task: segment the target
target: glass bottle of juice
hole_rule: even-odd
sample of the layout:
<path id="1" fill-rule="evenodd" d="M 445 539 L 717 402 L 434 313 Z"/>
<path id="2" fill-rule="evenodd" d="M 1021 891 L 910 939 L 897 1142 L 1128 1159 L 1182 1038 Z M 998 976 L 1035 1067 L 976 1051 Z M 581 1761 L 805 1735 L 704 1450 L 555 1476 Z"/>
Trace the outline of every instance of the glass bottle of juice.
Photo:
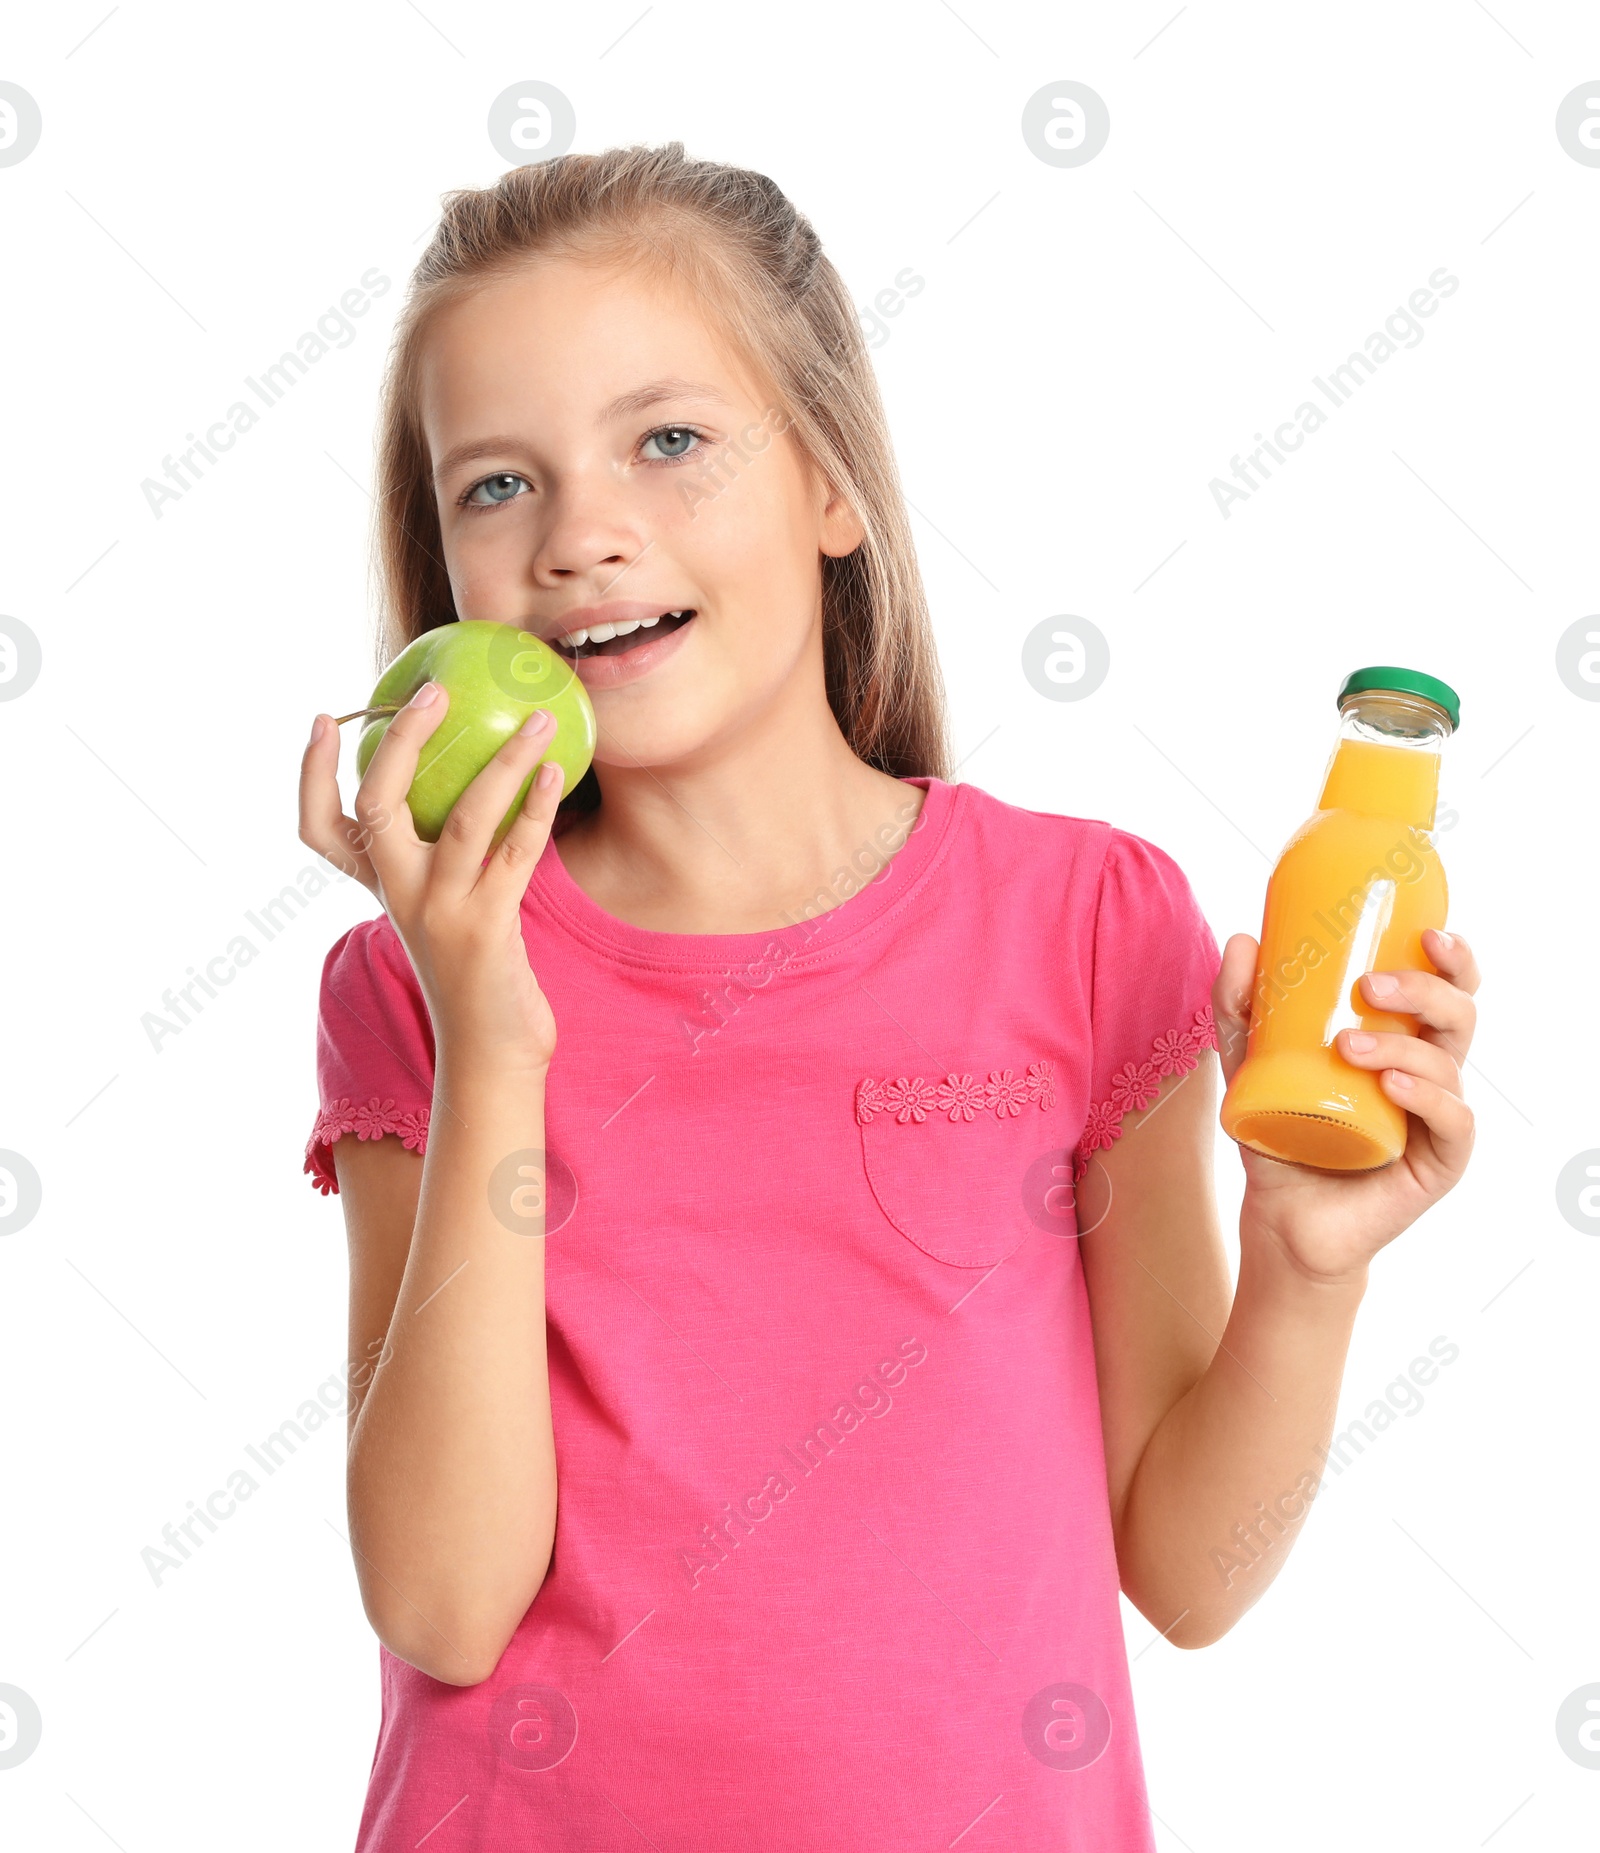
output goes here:
<path id="1" fill-rule="evenodd" d="M 1355 1067 L 1331 1045 L 1341 1028 L 1414 1034 L 1416 1017 L 1375 1009 L 1357 987 L 1362 974 L 1375 969 L 1433 969 L 1420 943 L 1424 927 L 1444 928 L 1447 909 L 1446 879 L 1432 841 L 1442 745 L 1459 725 L 1459 698 L 1446 684 L 1424 673 L 1384 666 L 1353 671 L 1339 689 L 1340 729 L 1315 812 L 1290 838 L 1268 884 L 1246 1054 L 1227 1089 L 1221 1111 L 1222 1128 L 1234 1141 L 1271 1157 L 1317 1168 L 1352 1171 L 1380 1168 L 1400 1156 L 1407 1138 L 1407 1114 L 1382 1091 L 1377 1072 Z"/>

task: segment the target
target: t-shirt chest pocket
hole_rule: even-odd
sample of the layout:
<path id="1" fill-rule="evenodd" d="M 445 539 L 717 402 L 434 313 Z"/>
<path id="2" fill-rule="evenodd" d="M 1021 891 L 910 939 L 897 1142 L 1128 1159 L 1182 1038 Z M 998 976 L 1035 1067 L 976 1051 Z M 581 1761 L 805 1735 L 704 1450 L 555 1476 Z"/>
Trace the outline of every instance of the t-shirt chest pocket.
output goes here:
<path id="1" fill-rule="evenodd" d="M 1025 1058 L 932 1079 L 866 1077 L 855 1085 L 854 1108 L 866 1176 L 880 1209 L 895 1228 L 932 1258 L 960 1267 L 990 1267 L 1010 1254 L 1034 1226 L 1026 1209 L 1026 1190 L 1032 1167 L 1067 1138 L 1056 1105 L 1054 1066 L 1047 1060 Z"/>

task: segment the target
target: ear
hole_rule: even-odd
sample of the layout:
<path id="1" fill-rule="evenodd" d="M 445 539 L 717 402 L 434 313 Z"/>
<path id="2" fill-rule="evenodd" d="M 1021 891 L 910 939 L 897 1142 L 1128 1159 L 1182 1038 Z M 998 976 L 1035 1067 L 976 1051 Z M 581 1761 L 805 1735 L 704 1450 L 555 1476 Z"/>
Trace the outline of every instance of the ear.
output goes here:
<path id="1" fill-rule="evenodd" d="M 830 491 L 823 509 L 819 545 L 821 553 L 833 557 L 842 557 L 854 552 L 865 539 L 864 525 L 855 509 L 842 494 Z"/>

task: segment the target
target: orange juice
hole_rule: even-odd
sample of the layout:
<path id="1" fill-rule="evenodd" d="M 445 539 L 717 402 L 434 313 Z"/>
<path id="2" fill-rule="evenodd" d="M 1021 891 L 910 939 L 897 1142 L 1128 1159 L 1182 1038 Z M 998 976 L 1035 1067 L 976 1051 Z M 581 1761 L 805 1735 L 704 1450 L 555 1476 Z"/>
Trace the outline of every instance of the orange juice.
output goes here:
<path id="1" fill-rule="evenodd" d="M 1447 883 L 1430 835 L 1436 812 L 1441 747 L 1459 722 L 1459 703 L 1448 686 L 1418 672 L 1384 668 L 1357 671 L 1340 686 L 1341 733 L 1328 765 L 1316 812 L 1290 838 L 1269 881 L 1254 985 L 1247 1055 L 1229 1083 L 1221 1113 L 1222 1129 L 1239 1143 L 1280 1160 L 1326 1169 L 1357 1171 L 1383 1167 L 1401 1154 L 1407 1138 L 1407 1114 L 1382 1091 L 1377 1071 L 1354 1067 L 1331 1046 L 1341 1028 L 1415 1034 L 1416 1017 L 1374 1009 L 1357 987 L 1368 970 L 1433 969 L 1420 943 L 1423 928 L 1445 926 Z"/>

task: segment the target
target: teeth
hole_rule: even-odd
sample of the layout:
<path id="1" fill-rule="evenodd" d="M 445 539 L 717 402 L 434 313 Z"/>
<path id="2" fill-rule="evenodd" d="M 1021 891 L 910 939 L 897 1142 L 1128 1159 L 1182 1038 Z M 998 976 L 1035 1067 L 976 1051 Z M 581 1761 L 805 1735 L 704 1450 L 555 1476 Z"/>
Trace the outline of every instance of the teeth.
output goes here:
<path id="1" fill-rule="evenodd" d="M 555 641 L 563 647 L 574 650 L 586 642 L 601 643 L 615 636 L 626 635 L 639 628 L 650 628 L 658 624 L 662 617 L 682 617 L 690 608 L 639 620 L 629 620 L 614 624 L 605 623 L 560 634 Z"/>

